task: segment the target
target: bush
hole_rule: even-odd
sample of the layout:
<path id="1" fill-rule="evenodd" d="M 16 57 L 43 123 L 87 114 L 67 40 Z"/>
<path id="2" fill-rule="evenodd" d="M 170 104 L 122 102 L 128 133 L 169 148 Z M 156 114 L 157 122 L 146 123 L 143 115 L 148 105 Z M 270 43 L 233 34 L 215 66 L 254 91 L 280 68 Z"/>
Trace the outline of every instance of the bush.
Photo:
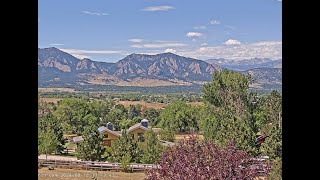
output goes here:
<path id="1" fill-rule="evenodd" d="M 130 170 L 130 166 L 129 166 L 132 159 L 133 158 L 129 155 L 131 154 L 126 154 L 126 155 L 122 157 L 121 162 L 121 163 L 120 167 L 123 168 L 123 171 L 128 172 Z"/>
<path id="2" fill-rule="evenodd" d="M 257 175 L 257 170 L 250 168 L 250 162 L 249 164 L 250 156 L 245 152 L 237 149 L 233 142 L 223 148 L 219 148 L 219 147 L 210 142 L 201 142 L 196 140 L 195 136 L 191 136 L 189 140 L 184 139 L 176 146 L 170 148 L 165 152 L 163 154 L 159 164 L 159 168 L 147 171 L 147 180 L 178 179 L 205 179 L 207 180 L 212 179 L 216 180 L 237 179 L 254 179 Z"/>
<path id="3" fill-rule="evenodd" d="M 175 138 L 175 133 L 172 131 L 165 129 L 163 129 L 159 134 L 160 137 L 159 137 L 161 140 L 173 142 Z"/>

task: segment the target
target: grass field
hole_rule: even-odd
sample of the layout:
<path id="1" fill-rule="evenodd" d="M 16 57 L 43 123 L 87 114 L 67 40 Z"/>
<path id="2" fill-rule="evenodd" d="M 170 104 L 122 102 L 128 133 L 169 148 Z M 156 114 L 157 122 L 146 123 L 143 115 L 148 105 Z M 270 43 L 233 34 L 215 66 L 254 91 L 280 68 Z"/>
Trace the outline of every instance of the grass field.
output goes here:
<path id="1" fill-rule="evenodd" d="M 179 142 L 180 140 L 185 139 L 183 138 L 189 139 L 190 135 L 191 134 L 176 134 L 175 137 L 175 142 Z M 196 136 L 201 140 L 204 140 L 204 136 L 200 134 Z"/>
<path id="2" fill-rule="evenodd" d="M 160 109 L 163 108 L 169 104 L 161 103 L 155 103 L 157 102 L 150 103 L 143 101 L 120 101 L 118 102 L 117 103 L 117 104 L 121 104 L 125 106 L 125 107 L 129 107 L 131 105 L 137 105 L 139 104 L 148 108 Z M 205 104 L 202 102 L 190 102 L 192 103 L 187 103 L 192 105 L 195 106 L 200 106 Z"/>
<path id="3" fill-rule="evenodd" d="M 125 106 L 126 108 L 130 106 L 131 105 L 137 105 L 139 104 L 146 107 L 147 108 L 161 109 L 168 105 L 168 104 L 163 103 L 159 103 L 155 102 L 150 103 L 143 101 L 119 101 L 115 103 L 117 104 L 121 104 Z M 40 99 L 47 103 L 51 102 L 56 104 L 59 101 L 63 99 L 61 98 L 51 98 L 43 97 Z M 200 106 L 205 104 L 202 102 L 190 102 L 192 103 L 187 103 L 195 106 Z"/>
<path id="4" fill-rule="evenodd" d="M 82 170 L 66 169 L 56 168 L 53 170 L 48 170 L 48 168 L 44 167 L 45 168 L 38 169 L 38 179 L 41 180 L 88 180 L 92 179 L 93 176 L 98 177 L 97 179 L 113 180 L 142 180 L 146 177 L 144 173 L 126 173 L 122 172 L 104 171 L 90 171 Z"/>

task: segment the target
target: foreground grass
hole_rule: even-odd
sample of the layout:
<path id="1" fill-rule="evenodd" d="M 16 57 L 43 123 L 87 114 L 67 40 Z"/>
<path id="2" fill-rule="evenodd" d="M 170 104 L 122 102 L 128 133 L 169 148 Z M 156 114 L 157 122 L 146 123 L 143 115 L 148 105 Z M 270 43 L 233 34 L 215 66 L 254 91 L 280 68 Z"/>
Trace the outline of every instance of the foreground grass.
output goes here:
<path id="1" fill-rule="evenodd" d="M 146 177 L 144 173 L 127 173 L 123 172 L 103 171 L 97 171 L 66 169 L 55 168 L 54 170 L 48 170 L 48 168 L 44 167 L 45 168 L 38 169 L 38 179 L 41 180 L 89 180 L 93 178 L 91 177 L 97 177 L 97 179 L 116 180 L 142 180 Z"/>

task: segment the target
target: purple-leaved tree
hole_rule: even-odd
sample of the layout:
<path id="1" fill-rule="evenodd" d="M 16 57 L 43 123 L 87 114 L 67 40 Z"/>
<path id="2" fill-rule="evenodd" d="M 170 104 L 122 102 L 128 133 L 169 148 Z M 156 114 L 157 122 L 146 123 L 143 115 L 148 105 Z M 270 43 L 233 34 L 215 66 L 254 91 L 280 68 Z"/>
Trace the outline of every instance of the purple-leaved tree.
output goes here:
<path id="1" fill-rule="evenodd" d="M 149 170 L 147 173 L 147 180 L 191 180 L 189 179 L 198 180 L 235 180 L 254 179 L 258 174 L 257 170 L 250 168 L 250 157 L 246 152 L 236 149 L 235 143 L 229 143 L 225 148 L 220 148 L 212 143 L 210 142 L 199 141 L 194 135 L 188 139 L 181 140 L 179 144 L 171 148 L 164 152 L 160 161 L 158 169 Z"/>

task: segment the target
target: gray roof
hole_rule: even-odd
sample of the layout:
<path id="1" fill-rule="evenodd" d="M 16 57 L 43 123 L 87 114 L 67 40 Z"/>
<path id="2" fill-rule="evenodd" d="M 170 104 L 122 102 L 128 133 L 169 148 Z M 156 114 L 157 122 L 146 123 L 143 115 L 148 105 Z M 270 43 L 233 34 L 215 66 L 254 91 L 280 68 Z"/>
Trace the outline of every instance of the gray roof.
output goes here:
<path id="1" fill-rule="evenodd" d="M 102 126 L 98 128 L 99 133 L 101 133 L 102 132 L 106 130 L 104 129 L 108 129 L 104 126 Z"/>

